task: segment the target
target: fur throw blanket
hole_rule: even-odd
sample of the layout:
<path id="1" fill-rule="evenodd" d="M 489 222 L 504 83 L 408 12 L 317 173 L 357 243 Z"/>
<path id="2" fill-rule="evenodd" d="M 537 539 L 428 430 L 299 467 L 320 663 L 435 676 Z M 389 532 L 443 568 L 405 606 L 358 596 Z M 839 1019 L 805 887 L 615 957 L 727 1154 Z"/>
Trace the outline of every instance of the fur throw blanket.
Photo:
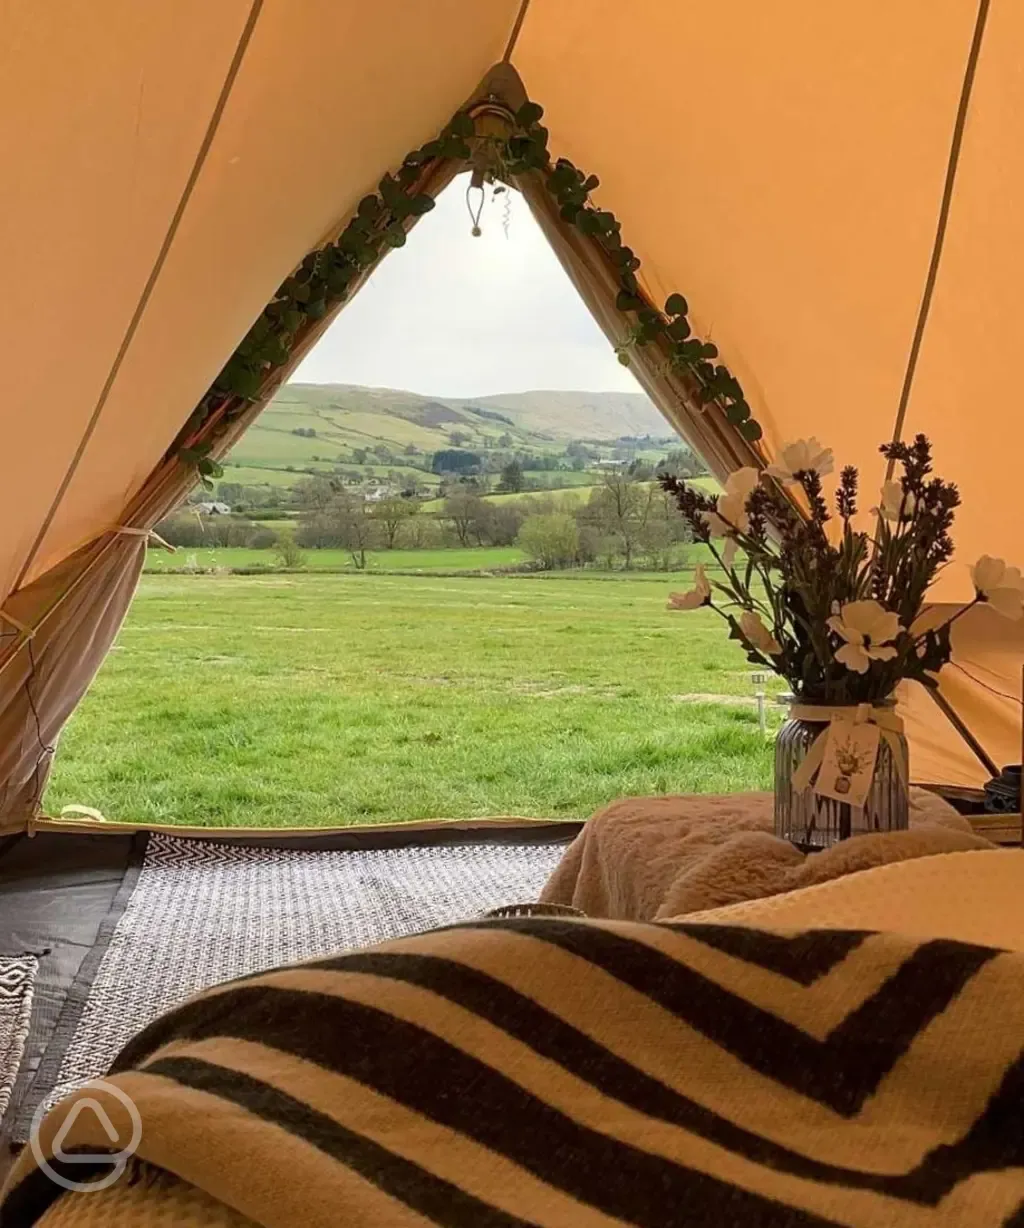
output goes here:
<path id="1" fill-rule="evenodd" d="M 684 795 L 619 799 L 592 817 L 571 845 L 545 887 L 541 902 L 572 906 L 593 917 L 640 920 L 660 920 L 794 890 L 883 864 L 934 854 L 993 847 L 990 842 L 974 834 L 968 822 L 940 798 L 922 789 L 911 789 L 911 826 L 907 831 L 857 837 L 809 857 L 773 834 L 773 799 L 769 792 L 712 796 Z"/>

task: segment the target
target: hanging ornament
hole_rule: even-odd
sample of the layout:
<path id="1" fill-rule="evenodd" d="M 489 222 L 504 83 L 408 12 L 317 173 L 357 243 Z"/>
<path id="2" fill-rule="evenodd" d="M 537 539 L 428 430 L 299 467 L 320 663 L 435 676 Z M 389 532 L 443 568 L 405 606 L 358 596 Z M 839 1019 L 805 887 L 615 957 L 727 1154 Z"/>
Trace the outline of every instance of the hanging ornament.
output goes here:
<path id="1" fill-rule="evenodd" d="M 476 167 L 472 173 L 470 181 L 466 191 L 466 203 L 472 224 L 471 233 L 472 237 L 480 237 L 482 233 L 480 222 L 485 201 L 484 180 L 484 171 Z M 472 198 L 474 193 L 478 194 L 475 205 Z"/>

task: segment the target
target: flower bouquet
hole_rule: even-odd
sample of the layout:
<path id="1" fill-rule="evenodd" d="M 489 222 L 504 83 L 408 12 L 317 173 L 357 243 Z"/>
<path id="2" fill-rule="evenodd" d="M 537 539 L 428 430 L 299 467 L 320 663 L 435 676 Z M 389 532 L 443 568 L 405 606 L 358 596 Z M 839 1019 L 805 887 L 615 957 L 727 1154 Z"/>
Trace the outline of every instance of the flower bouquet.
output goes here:
<path id="1" fill-rule="evenodd" d="M 691 592 L 671 595 L 670 609 L 689 610 L 709 606 L 721 616 L 753 664 L 771 669 L 788 680 L 793 708 L 776 744 L 776 831 L 801 846 L 815 848 L 863 831 L 907 826 L 907 748 L 893 698 L 897 685 L 908 677 L 934 689 L 951 653 L 951 626 L 970 606 L 984 601 L 1009 618 L 1024 616 L 1024 582 L 1018 569 L 986 555 L 972 567 L 975 600 L 945 619 L 925 602 L 929 588 L 954 552 L 950 533 L 960 497 L 955 486 L 932 475 L 931 444 L 920 434 L 910 443 L 894 442 L 879 448 L 890 465 L 877 507 L 870 508 L 870 528 L 858 527 L 859 475 L 853 466 L 842 469 L 831 509 L 821 480 L 835 469 L 832 452 L 812 438 L 783 447 L 780 459 L 763 473 L 749 467 L 733 473 L 717 498 L 668 475 L 661 484 L 675 499 L 696 540 L 706 544 L 719 569 L 713 577 L 699 564 Z"/>

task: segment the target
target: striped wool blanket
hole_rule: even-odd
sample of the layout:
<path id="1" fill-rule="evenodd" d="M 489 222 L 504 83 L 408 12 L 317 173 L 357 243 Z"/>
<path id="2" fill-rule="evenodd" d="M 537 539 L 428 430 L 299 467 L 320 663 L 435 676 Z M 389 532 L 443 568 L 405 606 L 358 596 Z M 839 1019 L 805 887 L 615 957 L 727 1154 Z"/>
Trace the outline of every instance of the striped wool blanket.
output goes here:
<path id="1" fill-rule="evenodd" d="M 74 1108 L 86 1094 L 101 1102 L 120 1136 L 131 1132 L 125 1108 L 109 1085 L 136 1104 L 143 1128 L 136 1156 L 179 1177 L 266 1228 L 448 1225 L 469 1228 L 684 1226 L 688 1228 L 857 1228 L 1024 1227 L 1024 956 L 952 941 L 839 930 L 784 934 L 730 926 L 519 918 L 458 926 L 236 981 L 207 992 L 149 1026 L 121 1054 L 104 1088 L 87 1088 L 55 1109 L 43 1124 L 37 1156 L 25 1149 L 6 1188 L 0 1220 L 6 1228 L 35 1224 L 61 1192 L 39 1167 L 40 1158 L 78 1181 L 91 1169 L 53 1156 L 111 1149 L 97 1115 Z"/>

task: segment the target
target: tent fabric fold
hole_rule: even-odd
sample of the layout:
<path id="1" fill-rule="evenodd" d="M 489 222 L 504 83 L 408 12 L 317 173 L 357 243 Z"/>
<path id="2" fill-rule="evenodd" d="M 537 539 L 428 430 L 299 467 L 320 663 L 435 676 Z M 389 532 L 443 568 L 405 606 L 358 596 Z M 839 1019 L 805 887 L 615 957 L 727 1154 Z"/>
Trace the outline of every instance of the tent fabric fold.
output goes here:
<path id="1" fill-rule="evenodd" d="M 115 526 L 32 585 L 9 598 L 8 609 L 25 631 L 0 680 L 0 832 L 21 829 L 38 812 L 60 730 L 84 694 L 108 652 L 129 608 L 143 565 L 145 532 L 177 506 L 195 483 L 194 471 L 174 459 L 162 462 L 126 512 L 131 527 Z M 337 314 L 340 307 L 307 331 L 286 366 L 274 372 L 258 399 L 247 406 L 227 430 L 216 435 L 212 456 L 223 456 L 260 413 L 289 374 L 316 343 Z M 424 179 L 423 191 L 436 196 L 450 181 L 457 167 L 442 164 Z M 366 282 L 373 269 L 367 269 L 355 292 Z"/>
<path id="2" fill-rule="evenodd" d="M 344 221 L 384 172 L 440 129 L 500 57 L 522 17 L 503 88 L 524 88 L 544 106 L 550 148 L 601 178 L 595 201 L 618 216 L 653 301 L 681 290 L 699 335 L 712 339 L 742 383 L 770 456 L 788 439 L 814 434 L 860 470 L 866 492 L 885 475 L 877 447 L 891 437 L 942 214 L 946 224 L 902 430 L 932 437 L 938 471 L 962 489 L 956 554 L 935 595 L 953 605 L 971 599 L 967 565 L 984 552 L 1024 562 L 1012 461 L 1024 448 L 1024 422 L 1014 404 L 1024 262 L 1020 232 L 1024 147 L 1017 138 L 1024 97 L 1024 7 L 976 0 L 871 0 L 856 6 L 785 0 L 770 11 L 750 0 L 725 0 L 713 6 L 640 0 L 629 6 L 574 0 L 502 0 L 402 0 L 397 11 L 323 1 L 97 0 L 83 7 L 10 0 L 0 18 L 0 143 L 11 188 L 0 225 L 0 265 L 17 292 L 0 309 L 8 353 L 0 462 L 0 607 L 30 628 L 53 609 L 30 646 L 14 624 L 0 624 L 0 827 L 19 823 L 37 802 L 46 767 L 39 748 L 50 746 L 107 651 L 133 592 L 142 552 L 139 541 L 108 536 L 111 525 L 150 526 L 184 494 L 189 474 L 164 456 L 197 402 L 285 275 Z M 943 694 L 995 763 L 1020 759 L 1021 628 L 1000 627 L 981 609 L 959 621 Z M 650 350 L 633 362 L 640 384 L 720 476 L 751 459 L 751 447 L 693 400 Z M 903 697 L 916 780 L 979 785 L 987 771 L 924 692 Z M 519 185 L 581 296 L 613 343 L 620 323 L 595 246 L 561 224 L 539 179 Z M 947 210 L 942 205 L 954 142 L 958 155 Z M 258 413 L 257 402 L 235 423 L 239 432 Z"/>

